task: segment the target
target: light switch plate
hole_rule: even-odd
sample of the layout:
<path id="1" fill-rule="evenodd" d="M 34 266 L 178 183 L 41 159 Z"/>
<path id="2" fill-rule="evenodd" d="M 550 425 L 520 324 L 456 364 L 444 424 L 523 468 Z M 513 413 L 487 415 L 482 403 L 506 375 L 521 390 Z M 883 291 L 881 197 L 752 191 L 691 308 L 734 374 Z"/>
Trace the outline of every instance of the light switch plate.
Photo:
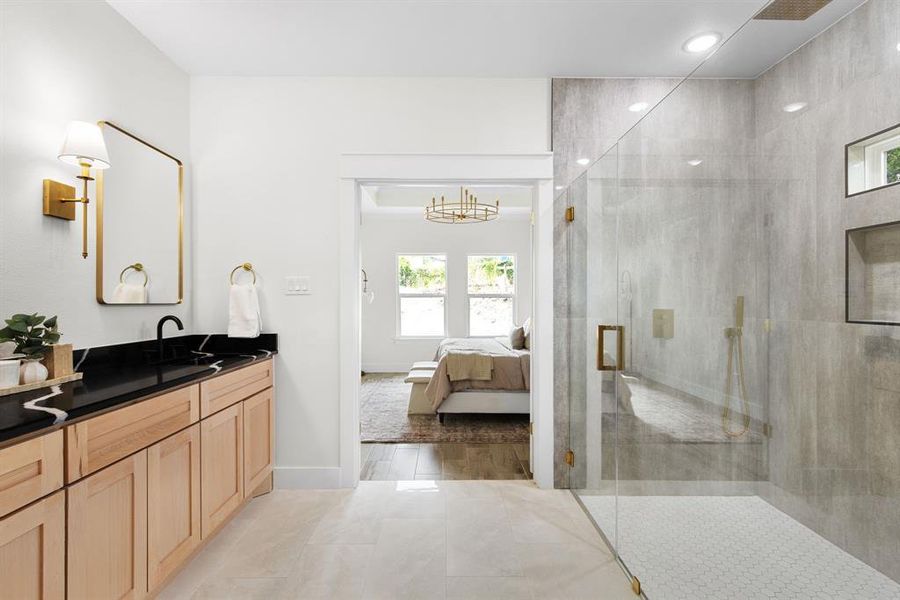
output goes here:
<path id="1" fill-rule="evenodd" d="M 311 294 L 310 277 L 308 276 L 287 276 L 285 279 L 285 295 L 307 295 Z"/>

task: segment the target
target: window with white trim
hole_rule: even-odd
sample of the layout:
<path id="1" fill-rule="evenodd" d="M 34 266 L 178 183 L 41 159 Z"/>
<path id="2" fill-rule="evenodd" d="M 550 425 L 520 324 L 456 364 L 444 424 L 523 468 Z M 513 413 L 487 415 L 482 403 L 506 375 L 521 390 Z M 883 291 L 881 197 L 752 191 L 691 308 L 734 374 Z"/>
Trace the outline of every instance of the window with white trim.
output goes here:
<path id="1" fill-rule="evenodd" d="M 467 262 L 468 335 L 472 337 L 482 337 L 507 335 L 514 324 L 515 318 L 516 286 L 516 261 L 514 255 L 469 255 Z"/>
<path id="2" fill-rule="evenodd" d="M 413 255 L 398 255 L 397 260 L 398 304 L 397 323 L 397 332 L 399 337 L 442 337 L 446 335 L 447 258 L 445 254 L 431 254 L 425 255 L 415 254 Z"/>
<path id="3" fill-rule="evenodd" d="M 883 187 L 900 183 L 900 125 L 854 142 L 846 146 L 846 170 L 847 192 L 848 196 Z"/>

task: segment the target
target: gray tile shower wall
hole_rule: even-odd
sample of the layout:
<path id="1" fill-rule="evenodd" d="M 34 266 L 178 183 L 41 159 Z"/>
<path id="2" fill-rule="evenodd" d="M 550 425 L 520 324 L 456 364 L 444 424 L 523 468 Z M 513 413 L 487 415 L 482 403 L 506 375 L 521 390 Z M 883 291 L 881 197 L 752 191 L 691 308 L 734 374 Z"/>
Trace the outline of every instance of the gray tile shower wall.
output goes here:
<path id="1" fill-rule="evenodd" d="M 763 497 L 825 537 L 898 581 L 900 576 L 900 327 L 844 323 L 844 230 L 900 220 L 900 188 L 881 189 L 847 199 L 844 193 L 844 145 L 900 122 L 900 49 L 900 1 L 870 0 L 856 11 L 753 82 L 760 173 L 770 179 L 765 206 L 771 220 L 768 269 L 770 274 L 769 313 L 774 322 L 769 338 L 769 380 L 771 436 L 769 451 L 770 484 Z M 799 113 L 785 113 L 780 107 L 800 100 L 809 106 Z"/>

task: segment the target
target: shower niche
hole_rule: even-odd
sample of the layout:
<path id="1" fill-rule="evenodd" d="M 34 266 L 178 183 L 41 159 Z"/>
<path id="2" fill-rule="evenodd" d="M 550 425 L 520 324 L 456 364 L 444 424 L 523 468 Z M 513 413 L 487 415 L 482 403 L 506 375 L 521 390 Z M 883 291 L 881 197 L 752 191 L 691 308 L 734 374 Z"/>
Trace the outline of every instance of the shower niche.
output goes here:
<path id="1" fill-rule="evenodd" d="M 846 321 L 852 323 L 900 325 L 900 221 L 892 223 L 854 229 L 846 231 Z"/>

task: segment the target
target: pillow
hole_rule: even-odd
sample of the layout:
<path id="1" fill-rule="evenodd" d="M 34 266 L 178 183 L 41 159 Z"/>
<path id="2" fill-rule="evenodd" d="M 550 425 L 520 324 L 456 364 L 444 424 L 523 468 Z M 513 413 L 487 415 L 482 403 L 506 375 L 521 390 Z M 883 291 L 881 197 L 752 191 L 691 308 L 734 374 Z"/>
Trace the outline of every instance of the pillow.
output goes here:
<path id="1" fill-rule="evenodd" d="M 525 344 L 526 335 L 523 327 L 513 327 L 509 334 L 509 344 L 512 349 L 523 349 Z"/>
<path id="2" fill-rule="evenodd" d="M 532 327 L 531 318 L 529 317 L 524 323 L 522 328 L 524 331 L 524 342 L 522 348 L 530 350 L 530 342 Z"/>

